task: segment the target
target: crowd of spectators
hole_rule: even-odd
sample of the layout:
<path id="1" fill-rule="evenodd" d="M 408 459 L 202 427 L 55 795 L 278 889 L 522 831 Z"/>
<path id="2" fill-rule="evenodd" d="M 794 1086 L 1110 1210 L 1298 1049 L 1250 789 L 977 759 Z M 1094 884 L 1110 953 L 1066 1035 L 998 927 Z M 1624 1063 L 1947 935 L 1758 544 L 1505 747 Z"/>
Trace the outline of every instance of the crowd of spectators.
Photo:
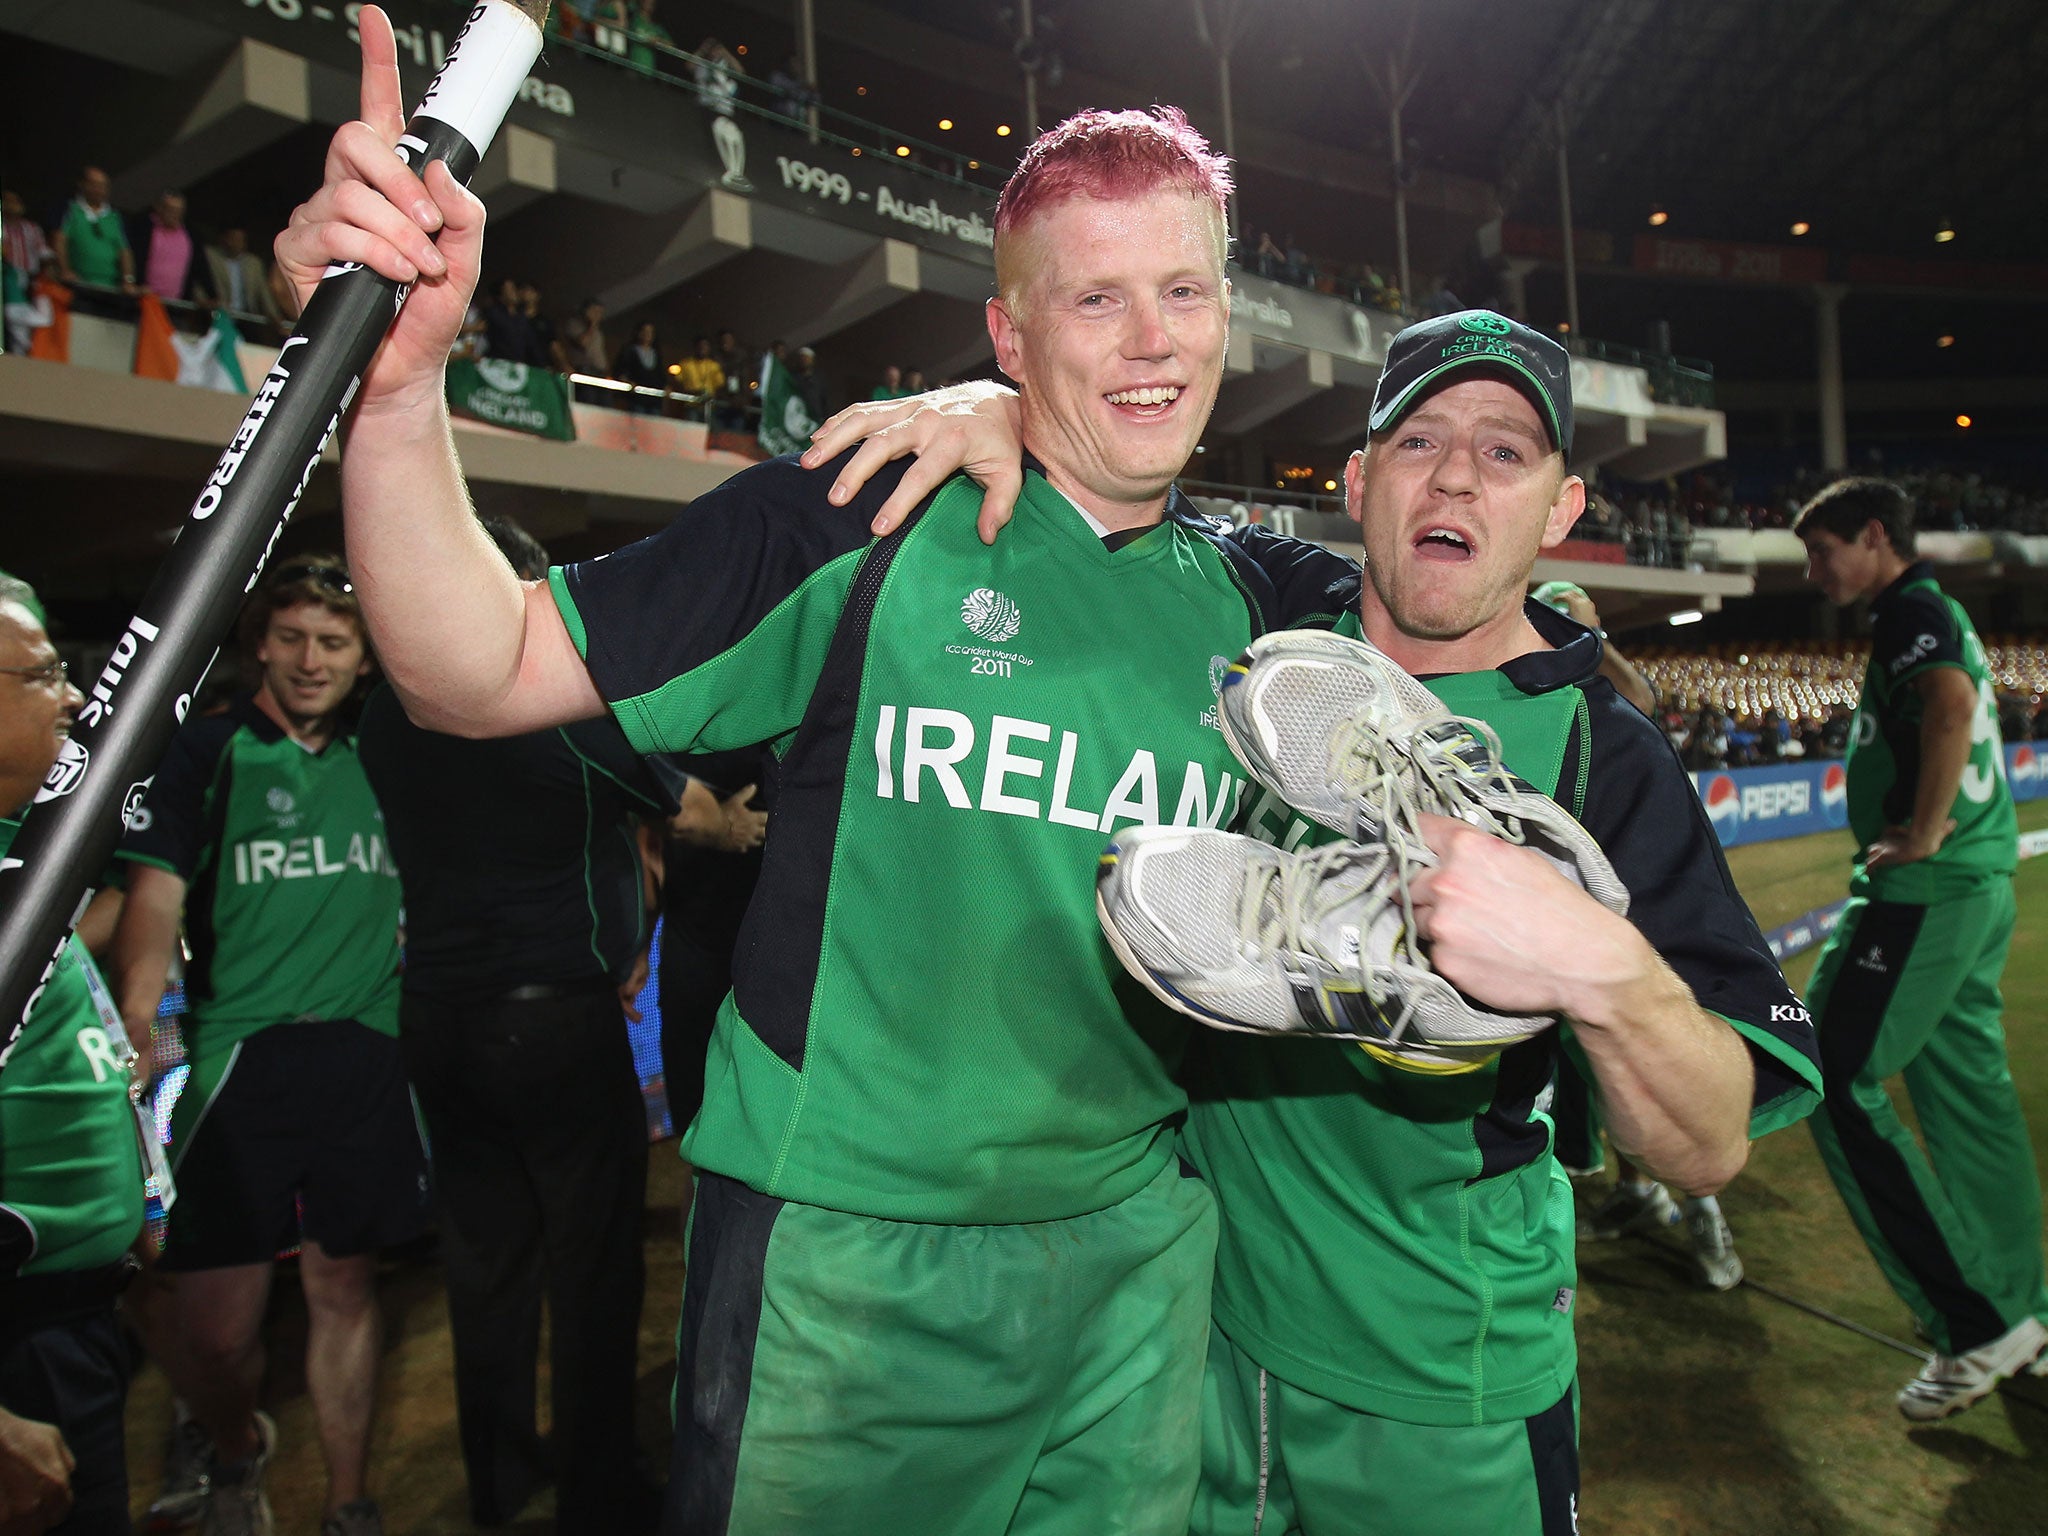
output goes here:
<path id="1" fill-rule="evenodd" d="M 53 323 L 57 305 L 131 320 L 140 296 L 149 292 L 177 313 L 204 316 L 224 308 L 250 339 L 280 340 L 297 312 L 291 291 L 252 245 L 246 225 L 225 221 L 205 235 L 190 226 L 185 195 L 177 189 L 163 189 L 148 208 L 126 215 L 112 205 L 110 177 L 98 166 L 85 166 L 79 174 L 72 197 L 45 225 L 13 188 L 0 192 L 0 277 L 4 277 L 8 350 L 28 351 L 36 331 Z"/>
<path id="2" fill-rule="evenodd" d="M 1406 313 L 1398 283 L 1378 272 L 1372 262 L 1336 263 L 1312 256 L 1298 245 L 1292 233 L 1277 243 L 1269 231 L 1261 231 L 1245 265 L 1263 278 L 1343 298 L 1355 304 L 1394 314 Z"/>
<path id="3" fill-rule="evenodd" d="M 1645 528 L 1658 517 L 1676 527 L 1770 529 L 1790 528 L 1796 509 L 1835 476 L 1812 467 L 1803 468 L 1766 496 L 1741 495 L 1735 488 L 1734 471 L 1725 465 L 1695 470 L 1666 486 L 1622 492 L 1617 497 L 1634 525 Z M 1945 532 L 2007 531 L 2033 535 L 2048 534 L 2048 489 L 2009 484 L 1978 469 L 1938 468 L 1919 470 L 1884 470 L 1886 477 L 1901 485 L 1915 499 L 1920 529 Z"/>
<path id="4" fill-rule="evenodd" d="M 1632 653 L 1632 660 L 1658 691 L 1661 725 L 1688 768 L 1699 770 L 1757 766 L 1845 755 L 1868 656 L 1867 647 L 1849 642 L 1792 644 L 1763 641 L 1744 647 L 1718 646 L 1695 652 L 1660 646 Z M 2000 730 L 2006 742 L 2048 740 L 2048 641 L 2007 635 L 1986 643 L 1991 672 L 1996 682 Z"/>

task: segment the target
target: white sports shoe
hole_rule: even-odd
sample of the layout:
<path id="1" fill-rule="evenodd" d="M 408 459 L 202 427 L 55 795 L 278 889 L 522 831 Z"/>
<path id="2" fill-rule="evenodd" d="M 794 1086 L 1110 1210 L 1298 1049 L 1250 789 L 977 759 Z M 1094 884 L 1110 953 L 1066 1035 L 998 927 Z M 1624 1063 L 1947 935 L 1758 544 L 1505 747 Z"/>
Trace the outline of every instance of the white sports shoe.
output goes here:
<path id="1" fill-rule="evenodd" d="M 2030 1316 L 1999 1338 L 1958 1357 L 1935 1354 L 1915 1377 L 1896 1394 L 1900 1413 L 1914 1422 L 1933 1422 L 1966 1409 L 1990 1394 L 2002 1380 L 2036 1366 L 2048 1347 L 2048 1329 Z"/>
<path id="2" fill-rule="evenodd" d="M 1554 1023 L 1553 1018 L 1496 1014 L 1476 1006 L 1434 972 L 1412 943 L 1403 872 L 1385 846 L 1340 842 L 1293 854 L 1251 838 L 1201 828 L 1127 828 L 1102 855 L 1097 884 L 1097 913 L 1106 936 L 1125 968 L 1170 1006 L 1215 1028 L 1354 1040 L 1389 1064 L 1424 1072 L 1465 1072 Z"/>
<path id="3" fill-rule="evenodd" d="M 276 1447 L 277 1429 L 272 1417 L 259 1410 L 254 1416 L 259 1449 L 232 1481 L 222 1475 L 223 1469 L 216 1460 L 209 1465 L 200 1528 L 201 1536 L 273 1536 L 273 1517 L 264 1487 L 264 1474 Z"/>
<path id="4" fill-rule="evenodd" d="M 1585 1239 L 1608 1240 L 1634 1233 L 1654 1232 L 1677 1224 L 1684 1218 L 1680 1208 L 1663 1184 L 1649 1181 L 1644 1187 L 1618 1183 L 1604 1201 L 1588 1216 L 1578 1221 L 1578 1236 Z"/>
<path id="5" fill-rule="evenodd" d="M 1626 913 L 1629 895 L 1596 843 L 1563 807 L 1510 775 L 1501 764 L 1498 738 L 1484 723 L 1452 716 L 1428 690 L 1370 644 L 1322 631 L 1291 631 L 1260 637 L 1225 674 L 1219 686 L 1219 721 L 1227 742 L 1250 771 L 1305 815 L 1349 837 L 1386 841 L 1405 862 L 1422 846 L 1417 817 L 1426 811 L 1458 818 L 1508 841 L 1533 846 L 1613 911 Z"/>
<path id="6" fill-rule="evenodd" d="M 1731 1229 L 1714 1197 L 1688 1197 L 1684 1202 L 1684 1216 L 1696 1275 L 1704 1286 L 1716 1291 L 1727 1291 L 1740 1284 L 1744 1275 L 1742 1262 L 1734 1247 Z"/>

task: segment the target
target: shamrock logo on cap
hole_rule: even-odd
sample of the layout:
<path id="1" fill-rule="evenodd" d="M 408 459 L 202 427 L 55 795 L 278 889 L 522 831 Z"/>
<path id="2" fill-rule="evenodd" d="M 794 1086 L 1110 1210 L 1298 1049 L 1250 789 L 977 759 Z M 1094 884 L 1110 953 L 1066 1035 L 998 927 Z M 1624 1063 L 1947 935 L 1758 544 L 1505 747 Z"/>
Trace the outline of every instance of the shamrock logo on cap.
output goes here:
<path id="1" fill-rule="evenodd" d="M 1507 335 L 1511 328 L 1510 322 L 1496 315 L 1488 313 L 1473 313 L 1460 317 L 1460 324 L 1466 331 L 1495 335 Z"/>

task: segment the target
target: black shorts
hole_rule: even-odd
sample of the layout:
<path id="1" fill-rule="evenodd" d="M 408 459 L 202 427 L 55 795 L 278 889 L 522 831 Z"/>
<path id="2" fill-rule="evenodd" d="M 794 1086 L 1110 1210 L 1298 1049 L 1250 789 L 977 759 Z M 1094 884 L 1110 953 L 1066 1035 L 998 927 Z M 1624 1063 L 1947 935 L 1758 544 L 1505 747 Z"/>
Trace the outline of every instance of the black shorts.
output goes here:
<path id="1" fill-rule="evenodd" d="M 196 1062 L 173 1116 L 170 1154 L 177 1188 L 160 1263 L 165 1270 L 208 1269 L 264 1262 L 307 1239 L 334 1257 L 358 1255 L 415 1238 L 430 1225 L 428 1167 L 423 1137 L 397 1040 L 349 1020 L 276 1025 L 250 1037 L 216 1060 Z"/>

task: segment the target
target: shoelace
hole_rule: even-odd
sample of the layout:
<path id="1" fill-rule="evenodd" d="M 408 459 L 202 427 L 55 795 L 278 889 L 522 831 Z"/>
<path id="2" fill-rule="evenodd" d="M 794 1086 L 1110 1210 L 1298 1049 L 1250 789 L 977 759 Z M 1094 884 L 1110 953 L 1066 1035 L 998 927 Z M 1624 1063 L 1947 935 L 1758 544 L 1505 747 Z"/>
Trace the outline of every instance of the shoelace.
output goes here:
<path id="1" fill-rule="evenodd" d="M 1398 733 L 1386 731 L 1370 711 L 1362 711 L 1336 726 L 1329 743 L 1331 780 L 1353 797 L 1383 808 L 1383 826 L 1420 842 L 1419 815 L 1431 811 L 1464 820 L 1511 843 L 1526 842 L 1521 819 L 1495 810 L 1482 801 L 1485 794 L 1515 793 L 1516 784 L 1503 766 L 1499 736 L 1484 722 L 1455 716 L 1422 723 Z M 1475 746 L 1483 749 L 1484 766 L 1478 766 L 1465 753 Z"/>
<path id="2" fill-rule="evenodd" d="M 1260 869 L 1241 891 L 1237 925 L 1243 938 L 1263 950 L 1284 950 L 1313 956 L 1341 972 L 1354 969 L 1369 1002 L 1384 1016 L 1389 1002 L 1398 1000 L 1400 1008 L 1387 1037 L 1394 1044 L 1404 1040 L 1416 1006 L 1413 997 L 1397 996 L 1397 989 L 1365 961 L 1366 924 L 1361 922 L 1358 953 L 1350 963 L 1330 954 L 1315 937 L 1324 918 L 1359 894 L 1354 886 L 1341 896 L 1325 895 L 1332 874 L 1358 857 L 1357 845 L 1334 843 Z M 1397 948 L 1406 948 L 1415 965 L 1427 965 L 1412 949 L 1414 922 L 1406 862 L 1378 844 L 1369 850 L 1386 858 L 1396 884 L 1403 915 L 1403 938 Z"/>

